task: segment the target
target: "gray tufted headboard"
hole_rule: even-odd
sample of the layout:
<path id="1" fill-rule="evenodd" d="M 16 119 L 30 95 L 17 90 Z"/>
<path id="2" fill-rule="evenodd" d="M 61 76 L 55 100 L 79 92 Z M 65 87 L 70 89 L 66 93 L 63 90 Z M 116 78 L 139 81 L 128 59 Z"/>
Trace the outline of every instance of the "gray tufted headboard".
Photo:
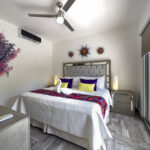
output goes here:
<path id="1" fill-rule="evenodd" d="M 63 76 L 67 76 L 74 77 L 80 76 L 95 77 L 104 76 L 105 74 L 105 84 L 106 88 L 111 89 L 111 61 L 109 60 L 102 60 L 98 61 L 92 61 L 82 62 L 78 62 L 64 63 L 63 66 Z"/>

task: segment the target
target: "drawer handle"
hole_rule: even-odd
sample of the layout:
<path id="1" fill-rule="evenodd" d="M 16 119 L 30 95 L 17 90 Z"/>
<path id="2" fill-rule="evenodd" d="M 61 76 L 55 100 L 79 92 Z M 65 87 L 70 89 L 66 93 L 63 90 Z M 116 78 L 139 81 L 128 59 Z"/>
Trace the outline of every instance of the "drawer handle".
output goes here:
<path id="1" fill-rule="evenodd" d="M 131 99 L 131 111 L 133 111 L 133 101 Z"/>

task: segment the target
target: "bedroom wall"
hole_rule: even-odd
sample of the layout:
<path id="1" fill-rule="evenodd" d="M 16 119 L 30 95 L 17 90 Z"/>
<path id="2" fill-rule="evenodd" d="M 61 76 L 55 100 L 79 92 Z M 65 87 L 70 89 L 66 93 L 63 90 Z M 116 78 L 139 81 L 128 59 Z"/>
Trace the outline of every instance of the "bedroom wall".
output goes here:
<path id="1" fill-rule="evenodd" d="M 86 61 L 89 60 L 93 60 L 110 59 L 112 63 L 112 75 L 118 75 L 119 79 L 119 89 L 123 89 L 137 91 L 138 75 L 138 40 L 139 38 L 137 32 L 137 26 L 129 26 L 127 27 L 122 28 L 115 30 L 106 32 L 79 38 L 69 40 L 65 40 L 60 42 L 55 42 L 53 46 L 53 70 L 54 74 L 62 76 L 62 64 L 65 62 Z M 90 48 L 90 52 L 91 54 L 86 58 L 82 58 L 79 54 L 79 50 L 82 45 L 86 45 L 87 44 Z M 100 55 L 96 54 L 96 50 L 98 46 L 103 46 L 105 50 L 104 54 Z M 73 51 L 75 55 L 73 58 L 69 58 L 67 54 L 68 54 L 68 51 Z"/>
<path id="2" fill-rule="evenodd" d="M 18 37 L 18 27 L 2 20 L 0 20 L 0 32 L 3 32 L 8 40 L 12 43 L 15 43 L 17 48 L 21 48 L 21 51 L 16 58 L 9 63 L 11 65 L 15 68 L 10 72 L 9 77 L 4 76 L 0 78 L 0 105 L 2 105 L 11 106 L 14 100 L 19 94 L 24 92 L 27 91 L 39 88 L 45 86 L 50 80 L 50 76 L 52 73 L 52 43 L 42 38 L 42 43 L 40 44 L 35 43 L 26 39 L 25 39 Z"/>

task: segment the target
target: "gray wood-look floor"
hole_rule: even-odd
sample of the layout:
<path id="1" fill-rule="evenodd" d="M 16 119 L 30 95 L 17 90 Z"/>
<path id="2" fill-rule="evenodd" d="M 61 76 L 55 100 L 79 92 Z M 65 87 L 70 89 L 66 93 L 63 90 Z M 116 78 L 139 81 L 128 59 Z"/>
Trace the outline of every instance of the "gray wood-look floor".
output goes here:
<path id="1" fill-rule="evenodd" d="M 112 134 L 113 138 L 112 140 L 107 140 L 106 142 L 107 150 L 150 150 L 150 135 L 145 127 L 145 126 L 141 120 L 137 117 L 132 117 L 119 114 L 111 113 L 110 116 L 110 122 L 108 123 L 108 127 L 110 130 Z M 33 127 L 31 127 L 31 150 L 85 150 L 85 149 L 67 141 L 53 135 L 45 134 L 40 129 Z"/>

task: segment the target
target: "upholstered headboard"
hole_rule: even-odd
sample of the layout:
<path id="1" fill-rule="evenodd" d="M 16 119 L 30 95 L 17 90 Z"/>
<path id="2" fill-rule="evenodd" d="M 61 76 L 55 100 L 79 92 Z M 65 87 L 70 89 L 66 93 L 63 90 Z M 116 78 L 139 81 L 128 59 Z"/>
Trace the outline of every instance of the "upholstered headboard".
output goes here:
<path id="1" fill-rule="evenodd" d="M 82 62 L 78 62 L 64 63 L 63 66 L 63 76 L 68 76 L 73 77 L 82 76 L 95 77 L 104 76 L 105 74 L 106 81 L 105 79 L 105 84 L 106 88 L 110 89 L 111 87 L 111 61 L 109 60 L 101 60 L 99 61 L 94 61 Z"/>

